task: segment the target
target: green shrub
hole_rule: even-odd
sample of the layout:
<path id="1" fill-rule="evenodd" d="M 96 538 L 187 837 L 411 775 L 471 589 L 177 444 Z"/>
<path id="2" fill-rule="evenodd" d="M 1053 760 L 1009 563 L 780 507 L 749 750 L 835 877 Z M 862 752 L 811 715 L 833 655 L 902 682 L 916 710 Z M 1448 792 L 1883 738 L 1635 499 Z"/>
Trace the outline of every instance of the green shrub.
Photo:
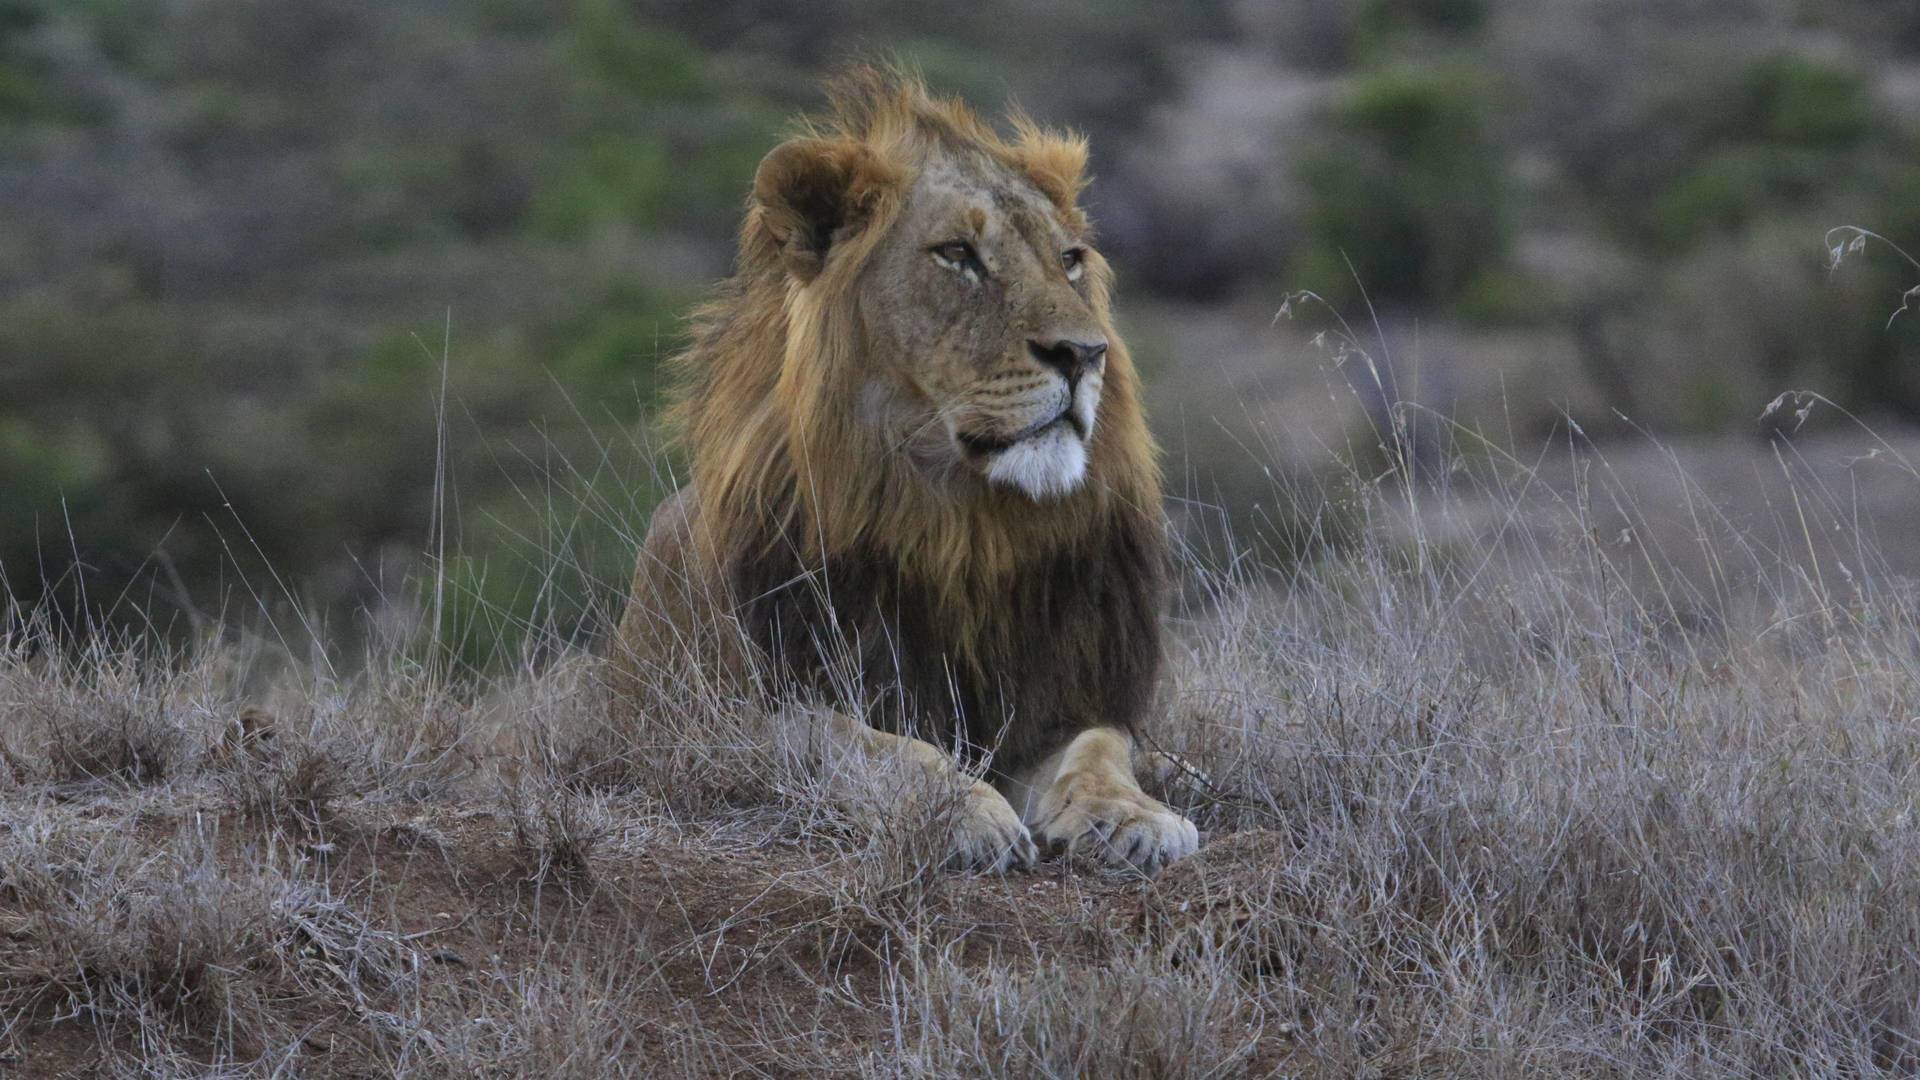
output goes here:
<path id="1" fill-rule="evenodd" d="M 1294 277 L 1335 300 L 1352 294 L 1355 274 L 1371 296 L 1387 301 L 1452 303 L 1475 278 L 1505 258 L 1506 230 L 1502 210 L 1505 171 L 1487 133 L 1488 96 L 1479 77 L 1471 71 L 1396 68 L 1363 78 L 1334 112 L 1335 139 L 1305 159 L 1301 171 L 1310 197 L 1306 215 L 1307 243 Z"/>
<path id="2" fill-rule="evenodd" d="M 729 236 L 737 225 L 742 201 L 761 158 L 775 143 L 785 119 L 777 110 L 737 103 L 702 117 L 700 129 L 686 134 L 676 142 L 673 167 L 669 173 L 669 214 L 675 226 L 702 228 Z"/>
<path id="3" fill-rule="evenodd" d="M 1779 56 L 1761 62 L 1747 74 L 1750 112 L 1742 124 L 1753 135 L 1778 145 L 1833 149 L 1854 145 L 1872 132 L 1876 120 L 1865 82 L 1857 73 L 1803 57 Z"/>
<path id="4" fill-rule="evenodd" d="M 658 295 L 625 294 L 632 299 L 604 304 L 555 334 L 555 375 L 577 394 L 592 399 L 597 418 L 608 414 L 626 420 L 636 419 L 640 408 L 658 401 L 660 362 L 678 348 L 683 339 L 680 313 L 685 306 L 664 302 Z"/>
<path id="5" fill-rule="evenodd" d="M 37 81 L 21 65 L 0 59 L 0 123 L 18 122 L 30 118 L 37 112 L 41 97 Z"/>
<path id="6" fill-rule="evenodd" d="M 1750 224 L 1774 199 L 1776 158 L 1769 148 L 1741 147 L 1708 156 L 1680 178 L 1651 205 L 1654 231 L 1671 247 L 1683 247 L 1712 232 L 1732 233 Z"/>
<path id="7" fill-rule="evenodd" d="M 620 0 L 578 0 L 573 45 L 591 71 L 626 94 L 645 102 L 704 100 L 711 92 L 704 74 L 705 59 L 698 47 L 677 33 L 635 19 L 630 6 Z"/>
<path id="8" fill-rule="evenodd" d="M 1678 252 L 1715 237 L 1734 235 L 1774 216 L 1831 202 L 1885 144 L 1872 138 L 1881 123 L 1862 78 L 1851 70 L 1804 57 L 1777 54 L 1732 69 L 1711 67 L 1647 98 L 1636 117 L 1611 135 L 1613 161 L 1598 162 L 1581 181 L 1609 204 L 1611 221 L 1627 224 L 1636 237 Z"/>
<path id="9" fill-rule="evenodd" d="M 1465 321 L 1486 325 L 1514 325 L 1547 323 L 1565 316 L 1563 300 L 1534 278 L 1512 267 L 1502 265 L 1488 268 L 1466 283 L 1453 306 L 1455 315 Z"/>
<path id="10" fill-rule="evenodd" d="M 673 163 L 668 148 L 655 136 L 637 133 L 625 135 L 601 135 L 590 138 L 557 178 L 535 192 L 531 208 L 531 223 L 540 234 L 563 240 L 578 239 L 599 222 L 618 222 L 641 227 L 657 225 L 668 207 Z"/>

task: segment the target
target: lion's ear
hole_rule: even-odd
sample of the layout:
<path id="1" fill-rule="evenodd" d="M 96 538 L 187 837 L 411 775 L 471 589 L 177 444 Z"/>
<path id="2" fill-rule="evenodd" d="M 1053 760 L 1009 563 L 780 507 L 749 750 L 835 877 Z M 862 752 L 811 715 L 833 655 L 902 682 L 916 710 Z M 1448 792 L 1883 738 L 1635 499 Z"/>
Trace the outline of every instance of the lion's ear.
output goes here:
<path id="1" fill-rule="evenodd" d="M 866 147 L 850 141 L 815 138 L 796 138 L 779 145 L 762 160 L 754 177 L 753 196 L 760 209 L 760 221 L 778 247 L 786 270 L 803 283 L 811 280 L 824 267 L 830 248 L 859 227 L 868 215 L 879 169 Z"/>

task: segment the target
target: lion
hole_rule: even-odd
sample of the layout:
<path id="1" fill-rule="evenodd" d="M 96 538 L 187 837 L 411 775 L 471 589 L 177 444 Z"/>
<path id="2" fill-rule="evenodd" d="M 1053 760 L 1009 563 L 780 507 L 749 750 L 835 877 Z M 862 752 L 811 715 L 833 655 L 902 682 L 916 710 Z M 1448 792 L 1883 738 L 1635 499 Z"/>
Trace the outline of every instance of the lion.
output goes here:
<path id="1" fill-rule="evenodd" d="M 635 567 L 632 594 L 615 636 L 615 694 L 641 714 L 693 671 L 704 684 L 756 682 L 843 751 L 902 755 L 961 792 L 951 840 L 953 859 L 988 871 L 1033 865 L 1040 849 L 1078 851 L 1150 871 L 1197 850 L 1196 826 L 1142 789 L 1133 772 L 1134 732 L 1156 692 L 1168 555 L 1156 446 L 1145 425 L 1136 370 L 1110 318 L 1111 273 L 1078 203 L 1088 151 L 1083 137 L 1044 129 L 1015 109 L 1005 138 L 958 101 L 934 98 L 913 75 L 862 68 L 828 85 L 832 111 L 771 150 L 756 169 L 732 275 L 693 317 L 690 342 L 674 361 L 678 390 L 668 416 L 689 460 L 690 480 L 655 511 Z M 836 704 L 849 684 L 866 689 L 863 703 Z M 982 780 L 963 770 L 962 759 L 988 764 Z"/>

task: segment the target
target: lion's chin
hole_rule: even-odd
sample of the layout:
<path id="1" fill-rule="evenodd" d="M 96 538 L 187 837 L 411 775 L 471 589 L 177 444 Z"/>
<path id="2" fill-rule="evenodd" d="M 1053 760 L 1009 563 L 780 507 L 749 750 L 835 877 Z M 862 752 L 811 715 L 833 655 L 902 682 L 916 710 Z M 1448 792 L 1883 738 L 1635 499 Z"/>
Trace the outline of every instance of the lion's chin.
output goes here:
<path id="1" fill-rule="evenodd" d="M 1078 488 L 1085 478 L 1088 456 L 1085 444 L 1071 425 L 1062 421 L 1035 435 L 996 452 L 986 470 L 987 479 L 994 484 L 1019 490 L 1036 500 L 1048 500 L 1066 495 Z"/>

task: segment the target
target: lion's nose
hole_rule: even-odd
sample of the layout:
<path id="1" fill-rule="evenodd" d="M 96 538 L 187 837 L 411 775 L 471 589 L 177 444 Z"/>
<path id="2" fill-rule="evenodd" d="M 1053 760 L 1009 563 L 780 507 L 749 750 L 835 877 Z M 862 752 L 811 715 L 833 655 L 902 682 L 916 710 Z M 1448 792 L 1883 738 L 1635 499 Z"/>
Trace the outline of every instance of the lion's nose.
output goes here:
<path id="1" fill-rule="evenodd" d="M 1070 385 L 1076 384 L 1082 375 L 1097 368 L 1103 361 L 1109 345 L 1103 340 L 1085 341 L 1063 338 L 1050 343 L 1028 340 L 1029 353 L 1042 364 L 1060 372 Z"/>

